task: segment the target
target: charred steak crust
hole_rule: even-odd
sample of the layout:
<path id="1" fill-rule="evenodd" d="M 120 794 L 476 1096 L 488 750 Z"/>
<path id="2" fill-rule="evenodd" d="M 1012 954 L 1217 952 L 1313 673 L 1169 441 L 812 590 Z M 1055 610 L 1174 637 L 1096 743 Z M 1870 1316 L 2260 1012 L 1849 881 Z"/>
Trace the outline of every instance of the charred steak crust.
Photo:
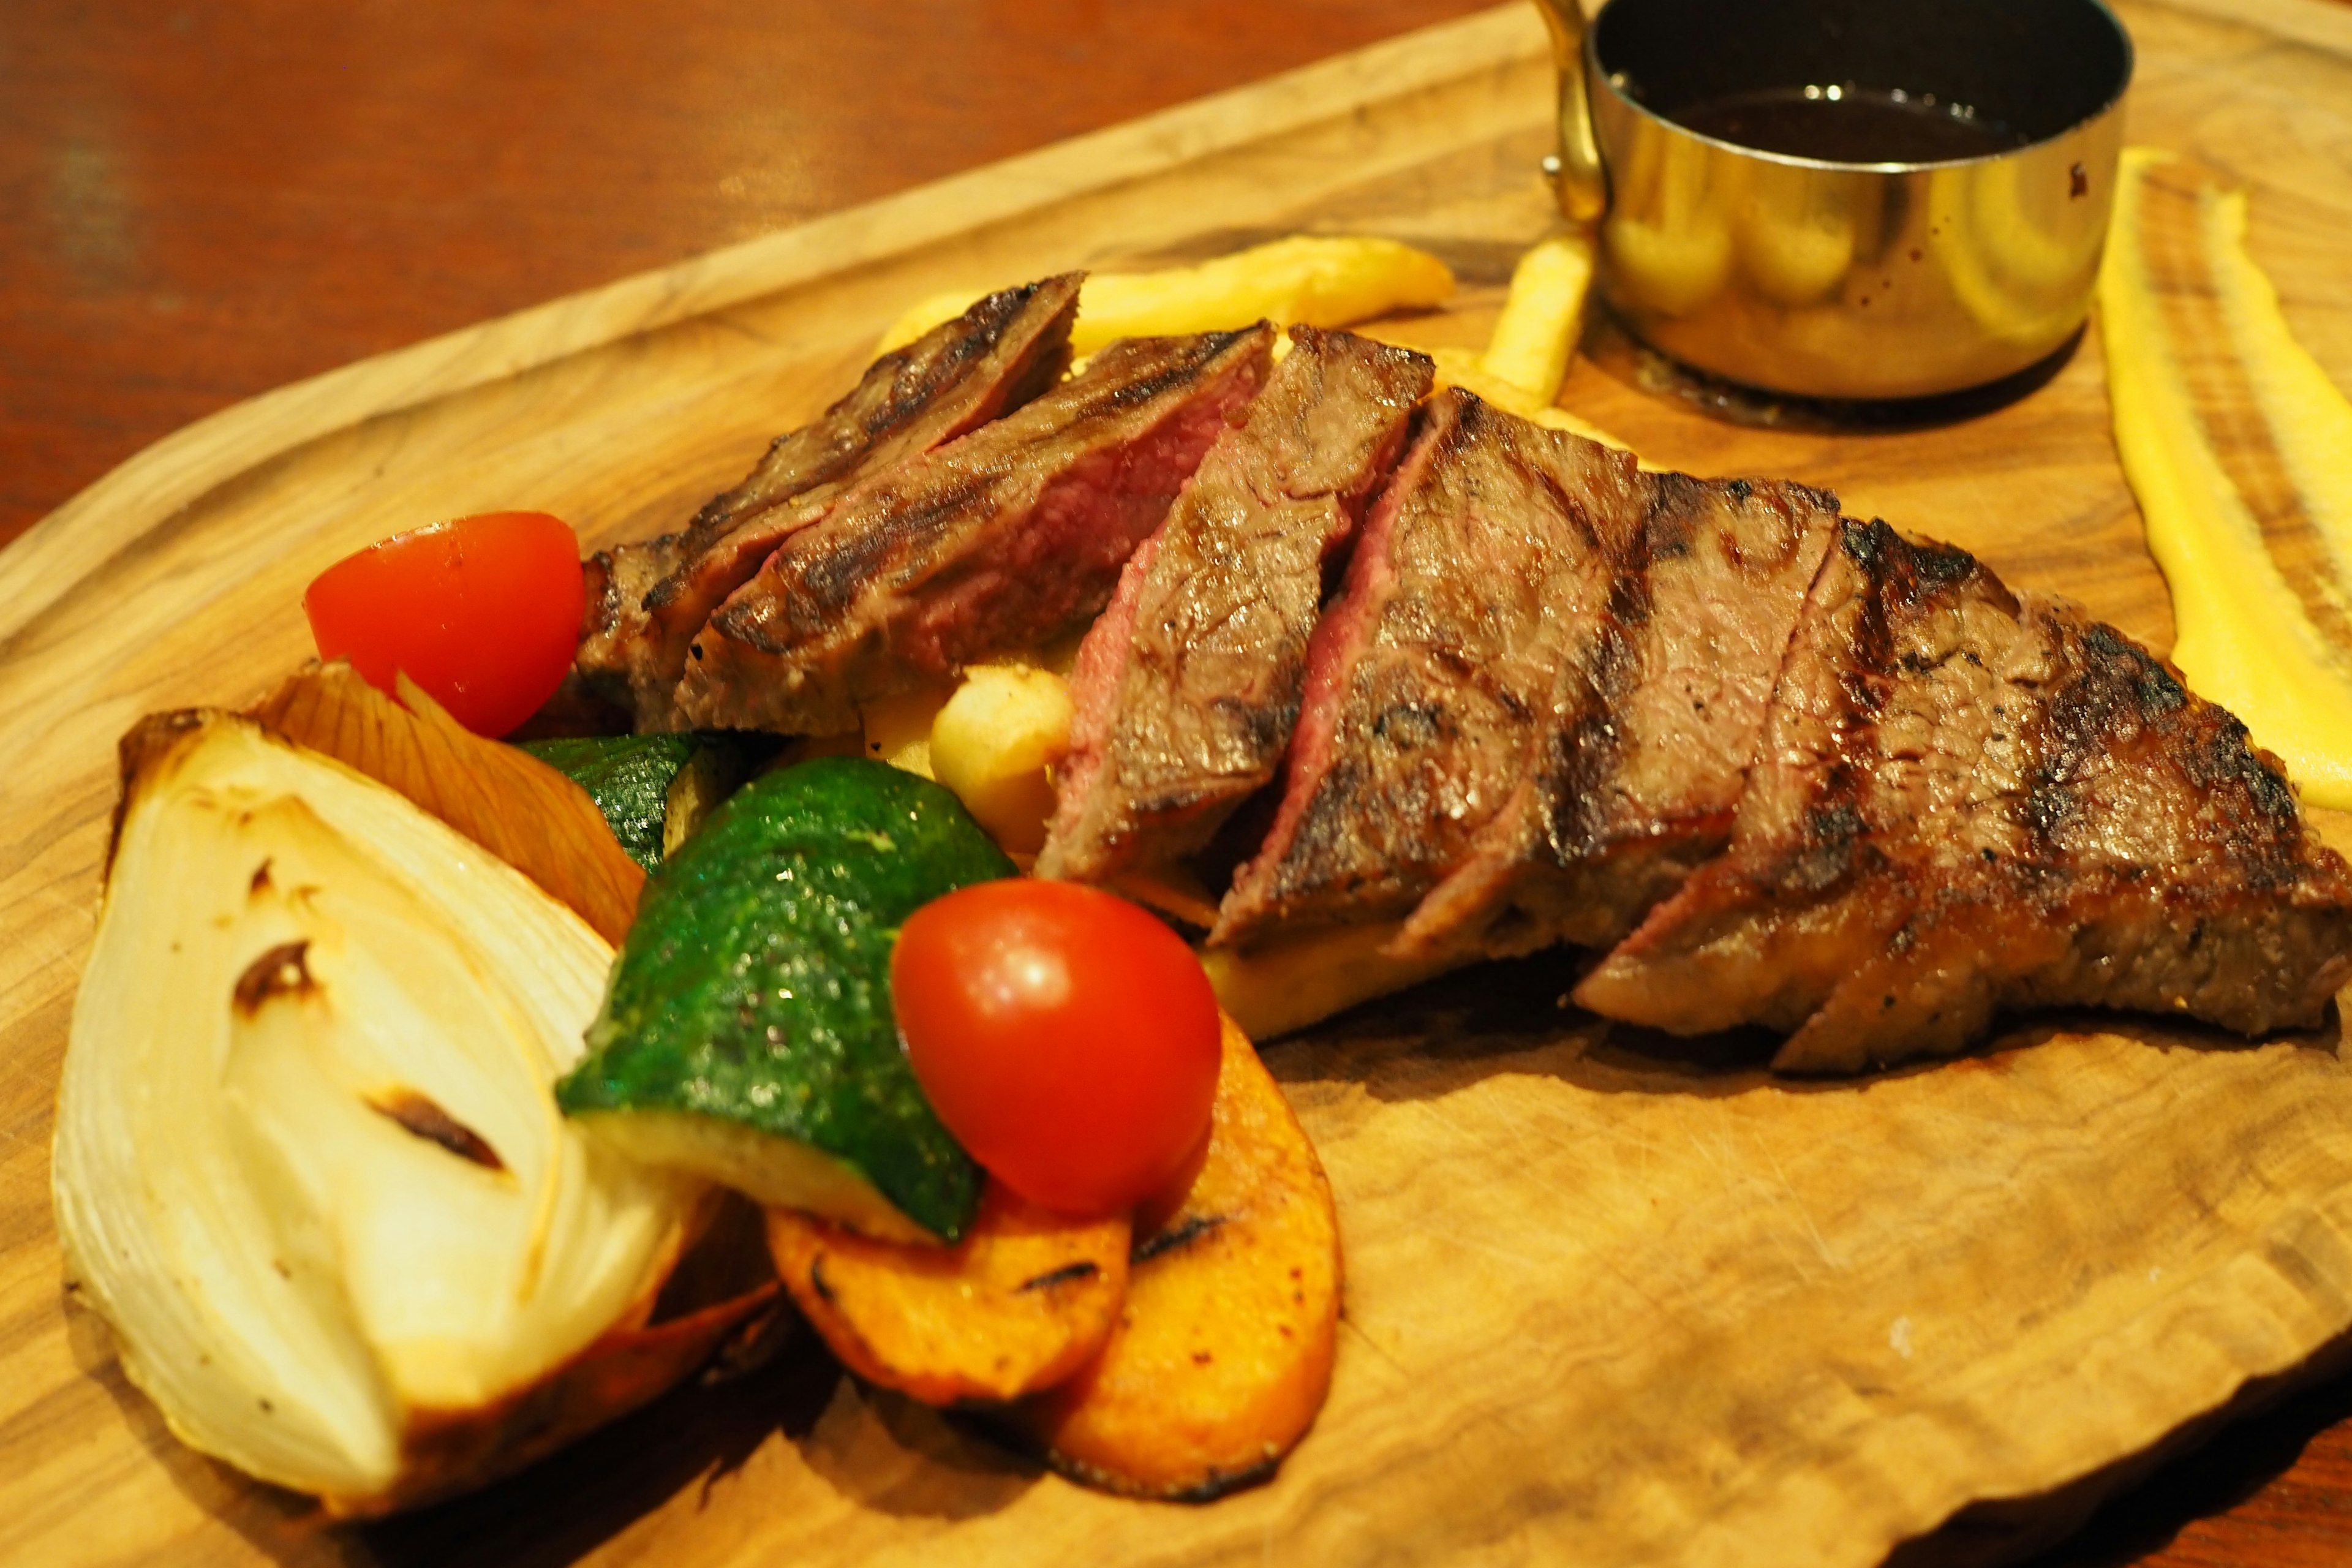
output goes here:
<path id="1" fill-rule="evenodd" d="M 1561 670 L 1591 668 L 1605 601 L 1633 549 L 1642 517 L 1638 473 L 1630 456 L 1517 419 L 1458 389 L 1445 389 L 1429 405 L 1421 430 L 1369 517 L 1341 591 L 1309 643 L 1306 691 L 1274 827 L 1260 853 L 1238 870 L 1210 941 L 1244 945 L 1279 924 L 1351 923 L 1401 917 L 1468 854 L 1476 835 L 1528 785 L 1559 701 Z"/>
<path id="2" fill-rule="evenodd" d="M 1327 584 L 1360 521 L 1366 500 L 1399 455 L 1412 414 L 1432 388 L 1434 366 L 1427 357 L 1348 333 L 1300 326 L 1243 422 L 1220 435 L 1156 534 L 1129 562 L 1111 606 L 1090 631 L 1074 674 L 1073 748 L 1061 765 L 1058 811 L 1036 867 L 1038 876 L 1099 882 L 1133 865 L 1164 863 L 1201 847 L 1241 802 L 1274 778 L 1297 716 L 1307 649 Z"/>
<path id="3" fill-rule="evenodd" d="M 1564 668 L 1553 699 L 1553 721 L 1528 784 L 1479 836 L 1469 855 L 1421 902 L 1392 945 L 1404 953 L 1512 954 L 1565 942 L 1591 947 L 1612 944 L 1726 844 L 1799 609 L 1837 530 L 1837 499 L 1796 484 L 1741 480 L 1706 482 L 1675 473 L 1641 475 L 1643 514 L 1635 550 L 1612 584 L 1585 665 Z"/>
<path id="4" fill-rule="evenodd" d="M 1845 1071 L 1963 1048 L 2004 1008 L 2060 1005 L 2111 1006 L 2192 1016 L 2248 1035 L 2313 1021 L 2352 968 L 2352 875 L 2303 823 L 2276 761 L 2253 748 L 2237 719 L 2189 693 L 2162 662 L 2062 600 L 2012 594 L 1965 552 L 1909 541 L 1877 522 L 1846 523 L 1808 599 L 1767 722 L 1767 738 L 1727 855 L 1692 877 L 1579 986 L 1578 1000 L 1602 1014 L 1689 1034 L 1753 1020 L 1791 1032 L 1775 1061 L 1784 1070 Z"/>
<path id="5" fill-rule="evenodd" d="M 1767 720 L 1766 735 L 1725 857 L 1702 870 L 1611 954 L 1580 991 L 1600 1010 L 1691 1033 L 1754 1020 L 1790 1031 L 1811 1016 L 1836 984 L 1901 922 L 1885 906 L 1896 889 L 1891 854 L 1929 843 L 1920 820 L 1953 826 L 1968 808 L 1980 766 L 2016 748 L 2018 731 L 2009 725 L 2002 671 L 2019 634 L 2017 600 L 1964 552 L 1914 547 L 1883 524 L 1847 525 L 1810 592 Z"/>
<path id="6" fill-rule="evenodd" d="M 679 564 L 679 534 L 666 534 L 648 541 L 625 543 L 590 556 L 583 564 L 585 595 L 581 639 L 574 657 L 573 680 L 595 699 L 625 708 L 631 706 L 629 671 L 633 641 L 645 636 L 644 597 Z"/>
<path id="7" fill-rule="evenodd" d="M 992 424 L 871 478 L 843 495 L 824 518 L 790 536 L 693 638 L 677 697 L 680 714 L 693 724 L 824 735 L 855 728 L 860 705 L 997 651 L 1039 645 L 1094 617 L 1108 604 L 1125 562 L 1155 528 L 1215 437 L 1256 392 L 1266 373 L 1274 331 L 1263 324 L 1240 331 L 1118 342 L 1095 355 L 1085 372 Z"/>
<path id="8" fill-rule="evenodd" d="M 2279 763 L 2161 661 L 2061 599 L 2013 593 L 1967 552 L 1837 517 L 1835 498 L 1795 485 L 1641 474 L 1623 455 L 1532 426 L 1449 389 L 1411 417 L 1430 380 L 1420 356 L 1308 328 L 1263 399 L 1271 331 L 1115 344 L 1063 385 L 1076 275 L 1004 292 L 871 368 L 856 389 L 673 534 L 593 556 L 573 692 L 630 701 L 643 729 L 698 723 L 822 734 L 854 727 L 859 704 L 997 651 L 1042 643 L 1110 604 L 1080 652 L 1075 744 L 1042 871 L 1100 879 L 1269 816 L 1273 828 L 1235 877 L 1210 940 L 1245 944 L 1286 925 L 1404 921 L 1394 952 L 1507 954 L 1559 942 L 1614 946 L 1575 992 L 1595 1013 L 1687 1034 L 1758 1022 L 1787 1033 L 1776 1068 L 1844 1072 L 1966 1047 L 2007 1009 L 2091 1005 L 2197 1017 L 2250 1036 L 2315 1022 L 2352 973 L 2352 872 L 2305 824 Z M 1315 615 L 1328 575 L 1360 532 L 1339 591 Z"/>
<path id="9" fill-rule="evenodd" d="M 705 503 L 676 542 L 658 552 L 659 572 L 627 568 L 624 556 L 651 547 L 622 546 L 607 575 L 618 589 L 604 620 L 583 644 L 574 666 L 592 687 L 617 695 L 625 689 L 641 729 L 677 728 L 676 692 L 692 639 L 726 596 L 750 579 L 782 541 L 817 520 L 854 483 L 944 443 L 1031 400 L 1056 382 L 1069 363 L 1068 338 L 1084 275 L 1073 272 L 991 294 L 956 319 L 872 363 L 856 387 L 811 425 L 776 438 L 745 480 Z"/>
<path id="10" fill-rule="evenodd" d="M 854 390 L 809 426 L 779 437 L 746 479 L 704 504 L 684 534 L 684 554 L 699 556 L 758 511 L 851 474 L 877 454 L 883 461 L 914 453 L 895 437 L 921 430 L 928 448 L 1034 397 L 1058 380 L 1069 363 L 1068 332 L 1075 320 L 1083 274 L 1074 271 L 990 294 L 973 303 L 961 316 L 877 359 Z M 959 387 L 978 395 L 948 406 L 941 400 Z"/>

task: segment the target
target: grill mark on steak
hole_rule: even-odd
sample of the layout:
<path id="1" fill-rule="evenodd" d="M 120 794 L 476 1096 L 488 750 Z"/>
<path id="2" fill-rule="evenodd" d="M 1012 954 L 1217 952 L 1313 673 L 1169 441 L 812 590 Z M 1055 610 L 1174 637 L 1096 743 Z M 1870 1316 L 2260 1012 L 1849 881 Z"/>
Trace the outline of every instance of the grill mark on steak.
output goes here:
<path id="1" fill-rule="evenodd" d="M 823 735 L 855 728 L 860 706 L 996 652 L 1038 646 L 1097 615 L 1110 598 L 1124 563 L 1160 523 L 1213 439 L 1255 394 L 1266 374 L 1273 331 L 1264 324 L 1239 331 L 1118 342 L 1095 355 L 1085 373 L 993 423 L 858 485 L 817 522 L 792 535 L 719 610 L 695 641 L 677 693 L 679 712 L 694 724 Z"/>
<path id="2" fill-rule="evenodd" d="M 1754 1020 L 1792 1032 L 1774 1061 L 1784 1071 L 1845 1071 L 1963 1048 L 2003 1009 L 2057 1005 L 2112 1006 L 2190 1015 L 2249 1035 L 2314 1020 L 2352 968 L 2352 876 L 2302 823 L 2282 773 L 2229 713 L 2195 697 L 2146 651 L 2060 600 L 2014 595 L 1963 552 L 1911 543 L 1883 524 L 1848 525 L 1812 589 L 1767 722 L 1767 741 L 1726 856 L 1696 874 L 1579 986 L 1577 1000 L 1601 1013 L 1690 1034 Z"/>
<path id="3" fill-rule="evenodd" d="M 1499 957 L 1565 942 L 1597 947 L 1613 943 L 1726 844 L 1800 607 L 1836 531 L 1836 498 L 1799 485 L 1742 480 L 1710 482 L 1664 473 L 1639 476 L 1639 546 L 1615 581 L 1586 665 L 1563 668 L 1552 701 L 1556 721 L 1529 784 L 1481 835 L 1468 858 L 1416 908 L 1391 947 L 1410 955 L 1472 952 Z"/>
<path id="4" fill-rule="evenodd" d="M 2063 601 L 2026 595 L 2022 617 L 2039 662 L 2002 716 L 2025 743 L 2013 785 L 1986 803 L 1987 826 L 1931 845 L 1914 880 L 1918 904 L 1876 955 L 1844 980 L 1780 1053 L 1790 1070 L 1836 1070 L 1883 1058 L 1892 1038 L 1908 1054 L 1961 1049 L 2002 1009 L 2088 1005 L 2192 1016 L 2251 1036 L 2314 1022 L 2352 968 L 2352 878 L 2305 827 L 2284 776 L 2227 711 L 2192 697 L 2158 660 Z"/>
<path id="5" fill-rule="evenodd" d="M 2017 601 L 1962 552 L 1912 546 L 1882 523 L 1844 524 L 1808 596 L 1765 724 L 1765 737 L 1725 856 L 1700 869 L 1589 975 L 1577 994 L 1598 1012 L 1691 1034 L 1756 1021 L 1787 1031 L 1803 1024 L 1841 978 L 1901 923 L 1889 850 L 1919 840 L 1918 818 L 1948 816 L 1976 774 L 1999 703 L 1990 692 L 2016 631 Z"/>
<path id="6" fill-rule="evenodd" d="M 1060 377 L 1069 360 L 1068 338 L 1083 274 L 1070 273 L 988 295 L 960 317 L 872 363 L 856 387 L 809 426 L 778 437 L 746 479 L 701 507 L 681 536 L 665 548 L 622 546 L 606 574 L 617 591 L 604 603 L 604 616 L 583 641 L 574 667 L 592 688 L 628 701 L 641 729 L 677 728 L 676 692 L 693 637 L 725 598 L 747 582 L 782 541 L 817 521 L 856 483 L 950 440 L 1035 398 Z M 632 550 L 644 551 L 655 572 L 625 560 Z"/>
<path id="7" fill-rule="evenodd" d="M 1367 498 L 1397 458 L 1412 412 L 1431 388 L 1434 367 L 1427 357 L 1356 336 L 1300 327 L 1243 422 L 1218 437 L 1160 530 L 1129 562 L 1112 603 L 1081 647 L 1071 687 L 1076 708 L 1071 749 L 1057 770 L 1061 785 L 1055 817 L 1035 868 L 1039 876 L 1101 882 L 1131 866 L 1164 863 L 1202 847 L 1242 801 L 1273 779 L 1297 716 L 1308 641 L 1332 567 L 1355 532 Z"/>
<path id="8" fill-rule="evenodd" d="M 1422 430 L 1370 517 L 1340 594 L 1310 643 L 1305 697 L 1274 828 L 1260 853 L 1237 872 L 1211 942 L 1244 944 L 1277 923 L 1351 923 L 1401 916 L 1467 855 L 1480 829 L 1526 785 L 1552 719 L 1556 683 L 1562 667 L 1587 668 L 1605 595 L 1632 548 L 1639 517 L 1630 458 L 1499 412 L 1460 389 L 1446 389 L 1430 404 Z"/>

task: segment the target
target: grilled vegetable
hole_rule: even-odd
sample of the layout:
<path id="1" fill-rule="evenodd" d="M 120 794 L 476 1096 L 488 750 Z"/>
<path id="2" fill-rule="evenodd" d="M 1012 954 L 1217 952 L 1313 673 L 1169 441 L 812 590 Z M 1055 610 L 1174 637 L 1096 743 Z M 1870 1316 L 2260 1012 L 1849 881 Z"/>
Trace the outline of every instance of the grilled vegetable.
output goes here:
<path id="1" fill-rule="evenodd" d="M 1008 1400 L 1072 1376 L 1103 1347 L 1118 1320 L 1127 1278 L 1131 1227 L 1126 1213 L 1101 1219 L 1075 1219 L 1034 1205 L 997 1182 L 989 1184 L 971 1229 L 953 1248 L 870 1240 L 789 1209 L 769 1211 L 769 1244 L 779 1275 L 807 1318 L 846 1366 L 863 1377 L 934 1405 Z"/>
<path id="2" fill-rule="evenodd" d="M 628 855 L 648 872 L 656 868 L 749 774 L 753 754 L 750 744 L 730 736 L 690 732 L 549 739 L 520 742 L 520 748 L 559 770 L 588 792 Z"/>
<path id="3" fill-rule="evenodd" d="M 980 1196 L 981 1172 L 934 1116 L 900 1050 L 887 968 L 898 925 L 923 904 L 960 887 L 1012 874 L 1012 864 L 943 788 L 883 763 L 824 757 L 767 774 L 729 799 L 647 885 L 636 922 L 624 944 L 603 1013 L 588 1034 L 592 1055 L 559 1089 L 563 1110 L 635 1158 L 709 1175 L 772 1205 L 805 1209 L 877 1238 L 955 1240 L 963 1234 Z"/>
<path id="4" fill-rule="evenodd" d="M 522 723 L 556 691 L 572 660 L 586 593 L 577 539 L 568 525 L 543 512 L 501 512 L 463 518 L 404 532 L 363 549 L 331 566 L 310 584 L 302 602 L 322 659 L 349 658 L 378 690 L 392 693 L 397 674 L 406 674 L 470 731 L 500 737 Z"/>
<path id="5" fill-rule="evenodd" d="M 1050 1463 L 1074 1478 L 1111 1491 L 1202 1501 L 1265 1478 L 1310 1426 L 1328 1389 L 1339 1300 L 1340 1255 L 1331 1193 L 1310 1143 L 1245 1036 L 1228 1021 L 1213 1128 L 1202 1165 L 1177 1199 L 1139 1212 L 1121 1322 L 1099 1358 L 1074 1379 L 1021 1406 L 1019 1421 L 1045 1443 Z"/>
<path id="6" fill-rule="evenodd" d="M 323 1497 L 335 1512 L 375 1512 L 487 1480 L 656 1391 L 709 1346 L 701 1324 L 650 1346 L 637 1336 L 690 1228 L 702 1184 L 628 1163 L 561 1120 L 551 1091 L 596 1008 L 611 950 L 573 911 L 393 790 L 226 713 L 182 713 L 148 720 L 123 742 L 124 795 L 94 948 L 76 1003 L 59 1100 L 53 1175 L 59 1237 L 79 1291 L 117 1331 L 125 1368 L 185 1441 L 264 1479 Z"/>
<path id="7" fill-rule="evenodd" d="M 1027 1197 L 1074 1215 L 1122 1213 L 1167 1185 L 1207 1135 L 1220 1068 L 1218 1005 L 1198 961 L 1175 932 L 1138 906 L 1083 884 L 1018 879 L 965 889 L 929 904 L 907 920 L 891 959 L 892 994 L 908 1062 L 943 1122 L 995 1176 Z"/>
<path id="8" fill-rule="evenodd" d="M 559 772 L 515 750 L 468 731 L 407 679 L 398 677 L 399 701 L 372 688 L 346 661 L 308 667 L 285 681 L 252 712 L 270 731 L 322 754 L 387 785 L 514 867 L 587 921 L 608 942 L 617 942 L 632 922 L 645 872 L 620 848 L 590 795 Z"/>

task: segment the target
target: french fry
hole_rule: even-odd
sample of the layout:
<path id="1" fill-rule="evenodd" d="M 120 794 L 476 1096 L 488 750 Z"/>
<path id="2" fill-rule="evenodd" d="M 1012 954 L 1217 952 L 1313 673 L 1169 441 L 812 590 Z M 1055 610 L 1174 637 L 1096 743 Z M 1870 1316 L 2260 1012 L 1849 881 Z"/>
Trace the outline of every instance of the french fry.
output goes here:
<path id="1" fill-rule="evenodd" d="M 1067 748 L 1074 710 L 1065 679 L 1048 670 L 1008 664 L 973 667 L 932 722 L 929 743 L 931 772 L 1009 853 L 1033 854 L 1042 847 L 1055 805 L 1055 788 L 1047 769 Z"/>
<path id="2" fill-rule="evenodd" d="M 1228 1018 L 1210 1137 L 1198 1171 L 1178 1198 L 1148 1205 L 1139 1218 L 1125 1307 L 1110 1341 L 1097 1359 L 1069 1382 L 1023 1403 L 1013 1419 L 1044 1444 L 1054 1467 L 1107 1490 L 1177 1500 L 1205 1500 L 1264 1477 L 1309 1428 L 1328 1388 L 1339 1303 L 1341 1255 L 1330 1189 L 1308 1141 L 1247 1037 Z"/>
<path id="3" fill-rule="evenodd" d="M 1139 273 L 1097 273 L 1086 279 L 1072 342 L 1074 353 L 1086 355 L 1119 338 L 1240 329 L 1264 318 L 1281 325 L 1343 326 L 1405 310 L 1433 308 L 1452 295 L 1455 280 L 1444 263 L 1419 248 L 1381 237 L 1299 237 L 1280 239 L 1195 265 Z M 965 291 L 929 298 L 908 310 L 881 338 L 877 353 L 887 353 L 963 311 L 978 292 Z"/>
<path id="4" fill-rule="evenodd" d="M 1281 325 L 1342 326 L 1405 310 L 1434 307 L 1451 296 L 1455 283 L 1449 268 L 1430 254 L 1393 240 L 1365 237 L 1293 237 L 1192 266 L 1139 274 L 1098 273 L 1085 284 L 1073 343 L 1077 353 L 1088 353 L 1118 338 L 1236 329 L 1264 318 Z"/>
<path id="5" fill-rule="evenodd" d="M 861 1376 L 932 1405 L 1005 1401 L 1065 1380 L 1087 1363 L 1111 1336 L 1125 1292 L 1132 1229 L 1128 1215 L 1081 1221 L 1044 1210 L 991 1181 L 967 1236 L 953 1248 L 870 1239 L 792 1210 L 769 1210 L 768 1242 L 779 1276 L 806 1318 L 845 1365 Z"/>
<path id="6" fill-rule="evenodd" d="M 1550 406 L 1558 396 L 1573 354 L 1593 266 L 1592 240 L 1589 233 L 1578 232 L 1544 239 L 1525 252 L 1516 267 L 1506 304 L 1480 367 L 1487 375 L 1524 389 L 1542 406 Z"/>

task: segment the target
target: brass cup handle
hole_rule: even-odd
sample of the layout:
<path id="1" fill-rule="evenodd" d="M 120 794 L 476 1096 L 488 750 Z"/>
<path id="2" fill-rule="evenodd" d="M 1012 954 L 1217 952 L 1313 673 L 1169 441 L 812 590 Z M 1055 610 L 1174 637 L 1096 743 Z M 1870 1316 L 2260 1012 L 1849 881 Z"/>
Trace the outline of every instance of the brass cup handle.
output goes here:
<path id="1" fill-rule="evenodd" d="M 1579 0 L 1534 0 L 1552 37 L 1557 72 L 1559 149 L 1553 176 L 1560 208 L 1570 219 L 1581 225 L 1598 221 L 1607 205 L 1607 190 L 1592 125 L 1583 58 L 1586 20 Z"/>

